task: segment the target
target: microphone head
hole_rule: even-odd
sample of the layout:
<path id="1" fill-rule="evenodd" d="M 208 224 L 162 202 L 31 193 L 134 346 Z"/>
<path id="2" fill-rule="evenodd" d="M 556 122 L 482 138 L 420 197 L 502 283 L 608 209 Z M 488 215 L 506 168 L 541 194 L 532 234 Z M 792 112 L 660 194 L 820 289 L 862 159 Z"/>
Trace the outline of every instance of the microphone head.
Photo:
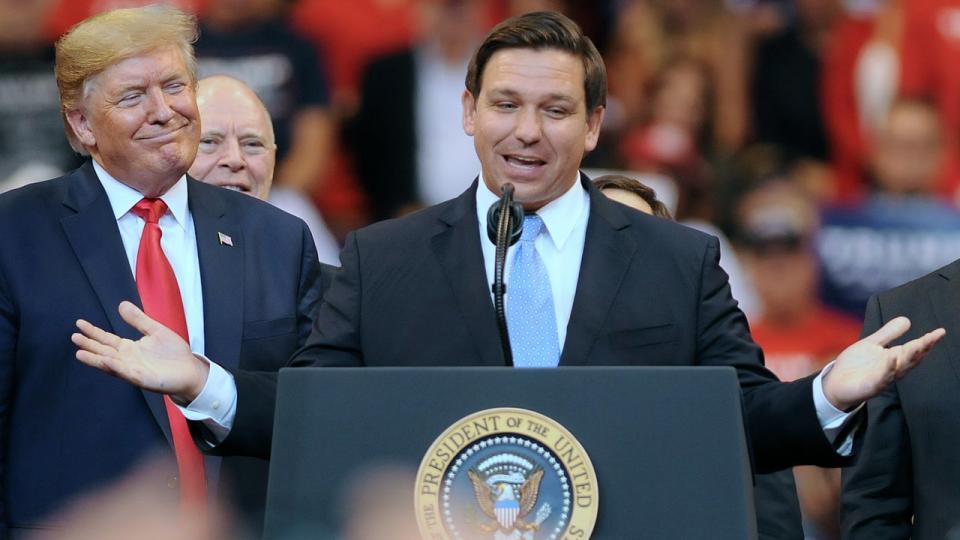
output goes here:
<path id="1" fill-rule="evenodd" d="M 502 195 L 500 200 L 491 205 L 487 213 L 487 232 L 489 240 L 496 245 L 497 243 L 497 231 L 499 224 L 501 209 L 506 207 L 509 213 L 507 227 L 507 246 L 511 246 L 517 242 L 521 238 L 524 216 L 524 212 L 521 204 L 513 201 L 514 186 L 510 183 L 506 183 L 501 187 Z"/>

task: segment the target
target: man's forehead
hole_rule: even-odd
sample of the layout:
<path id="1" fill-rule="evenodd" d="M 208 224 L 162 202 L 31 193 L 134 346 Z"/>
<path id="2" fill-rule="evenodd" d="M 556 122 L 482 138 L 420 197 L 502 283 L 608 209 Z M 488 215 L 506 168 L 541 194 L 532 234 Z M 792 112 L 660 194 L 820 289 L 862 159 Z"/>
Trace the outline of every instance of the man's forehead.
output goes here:
<path id="1" fill-rule="evenodd" d="M 217 129 L 224 133 L 231 123 L 241 137 L 245 134 L 266 137 L 270 127 L 270 117 L 258 100 L 242 93 L 228 91 L 222 92 L 205 92 L 198 102 L 204 134 L 209 130 Z"/>
<path id="2" fill-rule="evenodd" d="M 165 79 L 173 77 L 185 77 L 189 75 L 187 67 L 178 51 L 174 47 L 169 47 L 123 58 L 106 68 L 99 76 L 112 85 L 121 86 L 140 83 L 145 80 L 155 78 Z"/>
<path id="3" fill-rule="evenodd" d="M 509 48 L 499 50 L 492 55 L 485 66 L 482 79 L 482 91 L 495 92 L 515 92 L 519 90 L 513 86 L 520 84 L 527 86 L 543 86 L 548 93 L 575 98 L 582 98 L 584 91 L 585 72 L 582 61 L 571 53 L 558 49 Z"/>

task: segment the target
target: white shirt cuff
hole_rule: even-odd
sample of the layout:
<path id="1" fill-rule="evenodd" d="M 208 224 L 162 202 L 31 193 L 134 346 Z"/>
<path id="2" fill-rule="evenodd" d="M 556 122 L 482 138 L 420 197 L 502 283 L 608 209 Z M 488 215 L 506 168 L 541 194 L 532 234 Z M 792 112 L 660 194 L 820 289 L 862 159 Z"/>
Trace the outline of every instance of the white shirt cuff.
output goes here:
<path id="1" fill-rule="evenodd" d="M 236 414 L 237 400 L 237 391 L 233 375 L 201 354 L 194 354 L 209 364 L 209 372 L 205 385 L 195 400 L 185 407 L 177 406 L 188 420 L 201 422 L 209 431 L 214 440 L 204 441 L 215 446 L 224 440 L 230 432 Z"/>
<path id="2" fill-rule="evenodd" d="M 817 416 L 825 435 L 840 456 L 850 456 L 853 450 L 853 433 L 848 434 L 845 439 L 838 444 L 837 437 L 844 429 L 848 422 L 852 420 L 864 404 L 862 403 L 850 412 L 845 412 L 834 407 L 825 396 L 823 389 L 823 378 L 833 368 L 833 361 L 823 368 L 813 382 L 813 398 Z"/>

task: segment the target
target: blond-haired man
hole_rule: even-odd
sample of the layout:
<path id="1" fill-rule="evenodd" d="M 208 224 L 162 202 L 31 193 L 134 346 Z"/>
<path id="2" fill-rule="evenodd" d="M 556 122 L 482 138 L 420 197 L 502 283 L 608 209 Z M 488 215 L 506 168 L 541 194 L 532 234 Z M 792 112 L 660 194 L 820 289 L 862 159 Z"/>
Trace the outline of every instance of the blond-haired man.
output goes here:
<path id="1" fill-rule="evenodd" d="M 69 175 L 0 195 L 0 323 L 0 537 L 47 525 L 46 516 L 69 498 L 118 477 L 147 455 L 168 455 L 168 480 L 156 489 L 168 490 L 193 508 L 200 508 L 219 478 L 220 461 L 200 456 L 184 428 L 191 413 L 152 392 L 143 392 L 77 364 L 69 337 L 76 319 L 85 317 L 132 339 L 138 334 L 121 320 L 115 306 L 128 299 L 176 327 L 195 353 L 227 359 L 224 368 L 275 369 L 303 342 L 311 325 L 310 315 L 320 295 L 316 254 L 308 229 L 300 221 L 250 197 L 197 182 L 185 175 L 196 154 L 200 131 L 192 41 L 197 37 L 194 18 L 172 8 L 154 6 L 108 12 L 80 23 L 58 42 L 56 70 L 67 137 L 74 149 L 92 159 Z"/>

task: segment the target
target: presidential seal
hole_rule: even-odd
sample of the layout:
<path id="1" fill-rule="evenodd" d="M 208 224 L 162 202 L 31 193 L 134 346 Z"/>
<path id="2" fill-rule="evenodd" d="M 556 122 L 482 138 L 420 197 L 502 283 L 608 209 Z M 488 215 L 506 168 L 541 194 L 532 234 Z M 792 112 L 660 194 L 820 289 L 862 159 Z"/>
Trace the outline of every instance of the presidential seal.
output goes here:
<path id="1" fill-rule="evenodd" d="M 514 408 L 496 408 L 477 412 L 458 421 L 441 434 L 423 457 L 417 476 L 415 502 L 421 536 L 433 540 L 560 540 L 589 538 L 596 520 L 599 496 L 596 475 L 587 453 L 573 435 L 557 422 L 536 412 Z"/>

